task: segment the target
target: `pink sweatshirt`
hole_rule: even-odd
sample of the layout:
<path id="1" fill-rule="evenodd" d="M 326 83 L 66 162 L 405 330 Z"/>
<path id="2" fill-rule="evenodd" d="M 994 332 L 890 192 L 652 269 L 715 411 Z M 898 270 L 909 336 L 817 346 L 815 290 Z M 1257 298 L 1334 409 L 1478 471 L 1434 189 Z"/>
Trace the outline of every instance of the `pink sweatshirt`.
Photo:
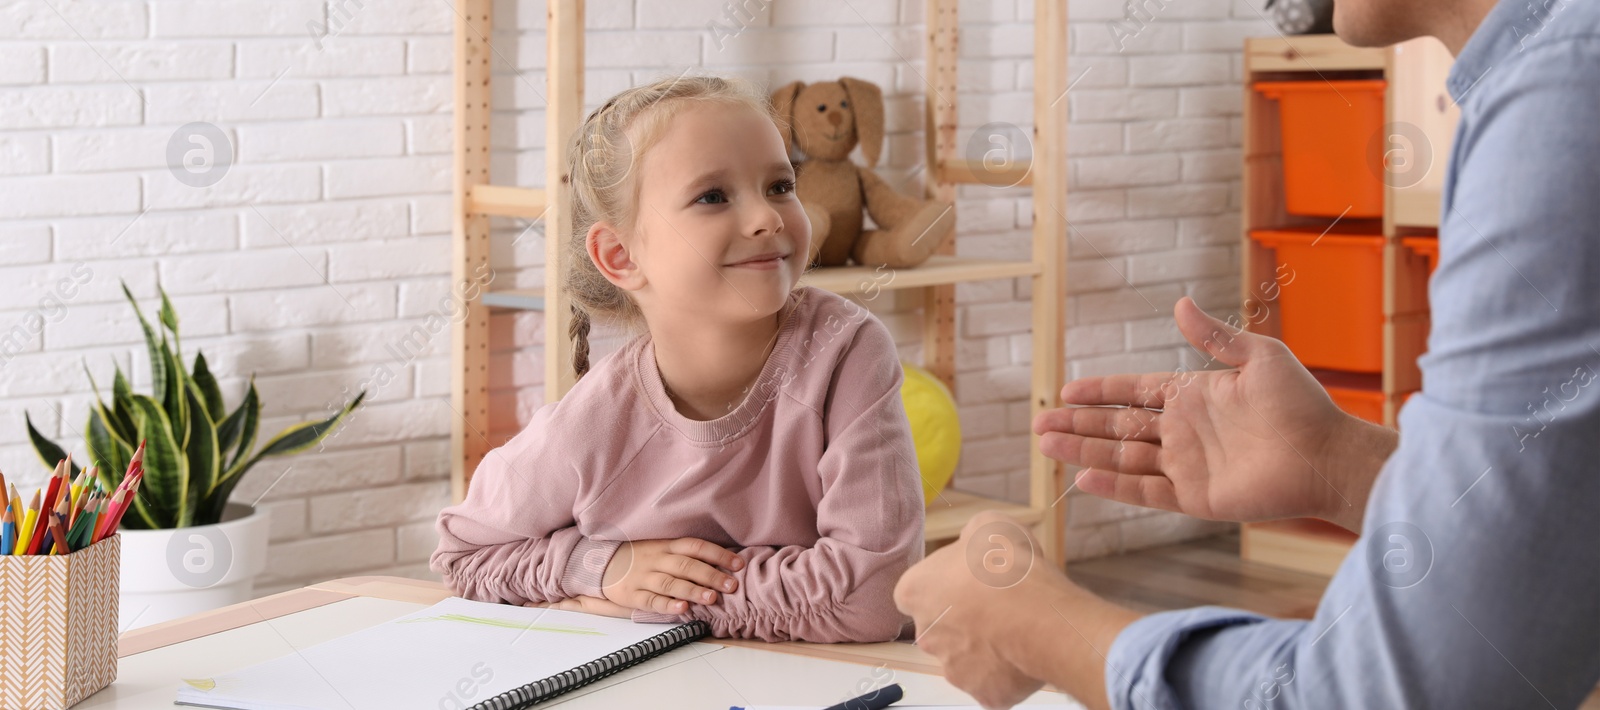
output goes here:
<path id="1" fill-rule="evenodd" d="M 601 361 L 560 401 L 540 407 L 524 431 L 486 456 L 476 471 L 465 502 L 442 510 L 437 525 L 442 540 L 430 563 L 460 595 L 470 599 L 517 604 L 603 594 L 598 585 L 619 541 L 695 537 L 726 546 L 745 559 L 737 591 L 710 605 L 691 603 L 684 617 L 635 610 L 635 621 L 707 621 L 717 637 L 833 642 L 894 640 L 906 621 L 891 601 L 896 580 L 923 555 L 924 508 L 912 439 L 899 394 L 902 372 L 886 326 L 857 304 L 829 292 L 803 286 L 790 295 L 788 315 L 755 387 L 738 407 L 716 421 L 694 421 L 678 413 L 663 387 L 648 334 Z"/>

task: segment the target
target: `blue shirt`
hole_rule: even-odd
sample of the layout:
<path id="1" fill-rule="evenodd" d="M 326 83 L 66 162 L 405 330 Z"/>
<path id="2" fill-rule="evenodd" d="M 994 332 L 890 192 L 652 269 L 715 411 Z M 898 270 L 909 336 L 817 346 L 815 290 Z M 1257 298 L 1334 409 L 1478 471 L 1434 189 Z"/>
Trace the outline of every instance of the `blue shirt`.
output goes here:
<path id="1" fill-rule="evenodd" d="M 1269 619 L 1242 611 L 1211 607 L 1150 615 L 1124 629 L 1108 654 L 1106 680 L 1113 708 L 1444 708 L 1574 708 L 1600 681 L 1600 142 L 1600 3 L 1593 0 L 1503 0 L 1488 16 L 1458 56 L 1447 85 L 1462 111 L 1443 190 L 1439 265 L 1430 285 L 1432 324 L 1428 353 L 1419 360 L 1424 387 L 1400 412 L 1400 445 L 1383 467 L 1367 504 L 1362 535 L 1342 564 L 1311 621 Z"/>

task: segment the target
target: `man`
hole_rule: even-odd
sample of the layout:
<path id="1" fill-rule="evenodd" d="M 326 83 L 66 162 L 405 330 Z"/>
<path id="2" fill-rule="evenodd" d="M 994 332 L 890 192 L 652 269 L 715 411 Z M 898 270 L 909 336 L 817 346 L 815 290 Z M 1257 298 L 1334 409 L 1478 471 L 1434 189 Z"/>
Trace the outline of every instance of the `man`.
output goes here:
<path id="1" fill-rule="evenodd" d="M 1049 681 L 1094 708 L 1574 708 L 1600 681 L 1600 323 L 1600 1 L 1567 0 L 1338 0 L 1334 25 L 1347 42 L 1370 46 L 1435 35 L 1457 56 L 1447 87 L 1463 111 L 1443 192 L 1439 267 L 1432 281 L 1430 351 L 1420 359 L 1424 388 L 1402 410 L 1398 434 L 1343 415 L 1279 341 L 1230 328 L 1182 299 L 1174 312 L 1188 342 L 1234 370 L 1086 378 L 1063 388 L 1064 403 L 1091 406 L 1045 412 L 1033 423 L 1047 455 L 1086 468 L 1077 485 L 1091 494 L 1207 518 L 1246 521 L 1315 515 L 1362 533 L 1309 621 L 1275 620 L 1235 610 L 1204 608 L 1142 616 L 1098 598 L 1028 554 L 1029 541 L 1014 523 L 992 514 L 972 521 L 961 542 L 938 551 L 903 577 L 895 599 L 916 620 L 920 645 L 942 660 L 947 677 L 989 707 L 1009 707 Z M 997 535 L 1013 538 L 1021 575 L 992 570 L 984 556 L 1008 548 Z"/>

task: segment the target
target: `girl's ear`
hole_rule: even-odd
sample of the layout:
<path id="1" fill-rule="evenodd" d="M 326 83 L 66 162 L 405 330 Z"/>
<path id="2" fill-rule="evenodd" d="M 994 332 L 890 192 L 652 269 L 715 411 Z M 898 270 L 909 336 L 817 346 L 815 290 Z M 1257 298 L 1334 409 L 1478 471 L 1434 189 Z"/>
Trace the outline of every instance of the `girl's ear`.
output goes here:
<path id="1" fill-rule="evenodd" d="M 589 257 L 603 276 L 609 281 L 618 287 L 628 291 L 633 291 L 642 288 L 646 282 L 642 271 L 632 258 L 618 231 L 609 222 L 601 221 L 592 225 L 586 236 L 586 249 Z"/>

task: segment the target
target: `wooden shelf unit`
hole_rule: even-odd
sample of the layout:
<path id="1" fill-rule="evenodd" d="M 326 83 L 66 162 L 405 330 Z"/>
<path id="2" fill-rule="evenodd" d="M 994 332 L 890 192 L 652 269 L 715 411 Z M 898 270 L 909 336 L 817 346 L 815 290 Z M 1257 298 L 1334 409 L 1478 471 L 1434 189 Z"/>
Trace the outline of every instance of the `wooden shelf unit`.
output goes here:
<path id="1" fill-rule="evenodd" d="M 460 0 L 455 29 L 455 99 L 454 280 L 463 284 L 489 266 L 489 216 L 544 220 L 547 236 L 544 288 L 495 290 L 474 296 L 453 328 L 453 494 L 463 499 L 473 471 L 489 449 L 489 310 L 493 307 L 544 311 L 546 402 L 562 397 L 574 384 L 569 339 L 550 335 L 567 333 L 571 303 L 559 286 L 569 258 L 560 235 L 569 234 L 568 140 L 580 124 L 584 92 L 584 3 L 580 0 L 548 0 L 547 36 L 546 176 L 543 189 L 494 185 L 488 173 L 491 60 L 492 0 Z M 923 267 L 881 273 L 866 267 L 820 268 L 807 273 L 800 283 L 848 295 L 880 290 L 919 289 L 923 313 L 923 365 L 954 389 L 956 282 L 1032 278 L 1033 354 L 1030 408 L 1034 414 L 1057 406 L 1064 365 L 1067 223 L 1060 210 L 1035 205 L 1030 261 L 1003 261 L 954 256 L 954 239 Z M 1032 160 L 997 171 L 979 168 L 960 154 L 956 109 L 959 32 L 956 0 L 926 0 L 926 144 L 929 163 L 927 195 L 954 202 L 958 184 L 1022 185 L 1065 202 L 1067 182 L 1066 128 L 1067 118 L 1067 23 L 1065 2 L 1035 0 L 1034 126 Z M 926 538 L 932 544 L 954 539 L 971 516 L 986 509 L 1001 509 L 1033 526 L 1049 559 L 1064 563 L 1063 517 L 1055 506 L 1065 485 L 1062 465 L 1042 455 L 1031 437 L 1029 503 L 1017 504 L 949 489 L 927 506 Z"/>
<path id="2" fill-rule="evenodd" d="M 1385 164 L 1383 221 L 1383 366 L 1381 381 L 1385 426 L 1395 426 L 1404 397 L 1422 386 L 1416 359 L 1425 351 L 1428 326 L 1427 283 L 1420 256 L 1400 245 L 1402 236 L 1436 233 L 1445 168 L 1459 110 L 1445 91 L 1445 80 L 1453 60 L 1442 44 L 1429 37 L 1385 48 L 1357 48 L 1329 35 L 1246 39 L 1245 46 L 1242 245 L 1242 301 L 1246 312 L 1266 315 L 1248 323 L 1249 330 L 1279 337 L 1279 313 L 1264 296 L 1260 285 L 1274 282 L 1274 251 L 1254 242 L 1249 235 L 1255 229 L 1301 226 L 1328 227 L 1332 219 L 1288 215 L 1285 209 L 1280 127 L 1276 103 L 1253 90 L 1256 81 L 1380 78 L 1385 80 L 1385 152 L 1399 151 L 1401 161 Z M 1243 525 L 1240 553 L 1245 559 L 1332 576 L 1357 536 L 1322 521 L 1298 520 Z M 1405 160 L 1426 162 L 1420 175 L 1398 172 L 1417 168 Z"/>

